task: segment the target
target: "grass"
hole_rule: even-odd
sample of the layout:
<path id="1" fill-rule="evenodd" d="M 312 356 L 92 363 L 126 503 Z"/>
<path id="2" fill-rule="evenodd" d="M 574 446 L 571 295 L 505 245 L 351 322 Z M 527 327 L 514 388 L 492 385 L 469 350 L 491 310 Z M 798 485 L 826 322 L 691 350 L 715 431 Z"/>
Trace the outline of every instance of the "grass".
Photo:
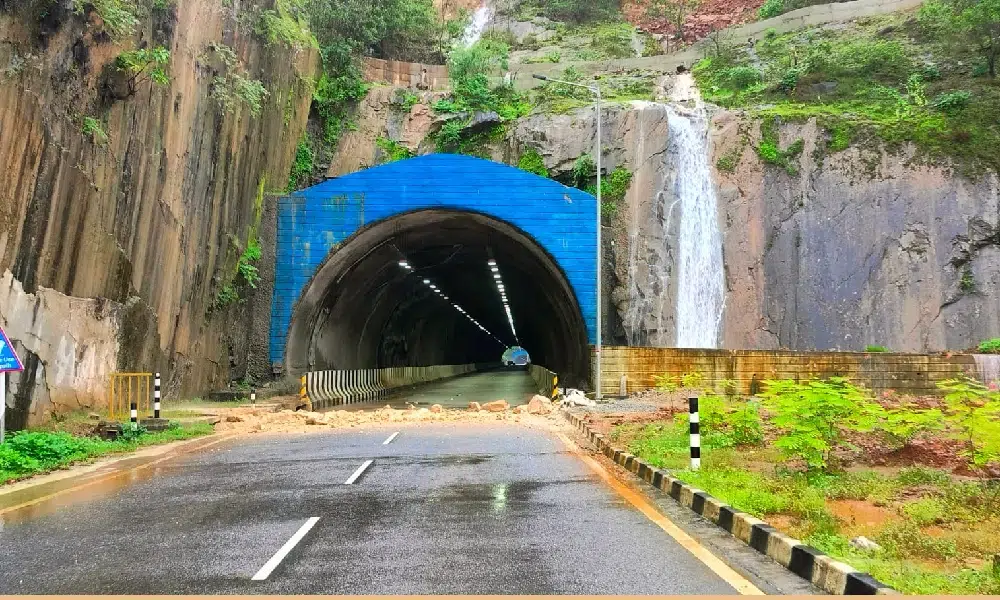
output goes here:
<path id="1" fill-rule="evenodd" d="M 188 439 L 210 434 L 214 429 L 210 423 L 201 422 L 183 425 L 174 424 L 164 431 L 154 432 L 141 432 L 133 438 L 108 441 L 94 437 L 80 436 L 63 431 L 26 431 L 13 434 L 0 447 L 0 484 L 2 484 L 40 474 L 67 468 L 72 465 L 89 461 L 102 456 L 131 452 L 143 447 Z"/>
<path id="2" fill-rule="evenodd" d="M 1000 143 L 1000 82 L 976 74 L 977 55 L 922 27 L 912 12 L 857 20 L 838 29 L 808 28 L 787 34 L 767 36 L 755 45 L 753 57 L 743 46 L 722 47 L 692 69 L 705 100 L 728 107 L 745 109 L 771 123 L 800 122 L 814 118 L 826 132 L 819 151 L 830 155 L 857 146 L 895 150 L 908 143 L 917 147 L 919 160 L 948 164 L 969 176 L 1000 168 L 1000 157 L 994 150 Z M 763 140 L 757 150 L 762 161 L 787 169 L 795 156 L 781 153 L 797 150 L 777 148 L 773 137 Z"/>
<path id="3" fill-rule="evenodd" d="M 765 446 L 735 447 L 724 426 L 702 432 L 702 469 L 689 471 L 687 428 L 675 421 L 621 425 L 611 431 L 611 438 L 651 464 L 672 471 L 676 477 L 749 514 L 772 521 L 788 533 L 906 593 L 929 594 L 1000 594 L 1000 577 L 988 563 L 1000 550 L 1000 522 L 993 507 L 1000 503 L 1000 484 L 956 479 L 946 472 L 921 466 L 898 469 L 862 469 L 831 473 L 808 473 L 791 471 L 777 451 Z M 882 546 L 877 552 L 864 552 L 850 547 L 849 538 L 863 534 Z M 854 514 L 866 507 L 884 516 L 883 522 L 873 525 L 852 522 Z"/>

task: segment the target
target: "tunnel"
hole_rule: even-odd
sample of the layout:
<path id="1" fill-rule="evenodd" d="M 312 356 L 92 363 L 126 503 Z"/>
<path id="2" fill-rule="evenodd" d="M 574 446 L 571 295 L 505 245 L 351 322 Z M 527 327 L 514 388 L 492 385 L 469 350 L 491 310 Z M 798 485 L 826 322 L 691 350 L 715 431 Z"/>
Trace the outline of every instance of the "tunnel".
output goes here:
<path id="1" fill-rule="evenodd" d="M 305 370 L 356 369 L 444 364 L 497 363 L 506 347 L 517 345 L 529 352 L 533 363 L 555 370 L 568 385 L 583 386 L 588 377 L 589 353 L 586 327 L 576 295 L 559 265 L 531 236 L 509 223 L 481 213 L 449 209 L 424 209 L 403 213 L 364 226 L 333 248 L 305 287 L 293 311 L 286 345 L 285 366 L 291 374 Z M 504 305 L 504 294 L 510 310 L 509 317 Z"/>

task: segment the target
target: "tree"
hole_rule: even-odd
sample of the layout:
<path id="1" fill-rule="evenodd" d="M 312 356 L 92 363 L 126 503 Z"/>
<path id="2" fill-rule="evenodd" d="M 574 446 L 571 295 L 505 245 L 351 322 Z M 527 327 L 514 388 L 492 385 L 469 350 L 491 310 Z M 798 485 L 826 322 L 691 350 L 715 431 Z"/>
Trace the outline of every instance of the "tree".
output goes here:
<path id="1" fill-rule="evenodd" d="M 939 34 L 951 35 L 957 43 L 967 44 L 985 59 L 988 73 L 991 78 L 997 77 L 997 63 L 1000 58 L 1000 0 L 933 0 L 923 6 L 920 12 L 920 21 L 925 28 Z"/>
<path id="2" fill-rule="evenodd" d="M 129 95 L 134 95 L 139 85 L 147 80 L 159 85 L 166 85 L 170 82 L 166 70 L 170 57 L 170 53 L 166 48 L 159 46 L 151 49 L 145 48 L 121 53 L 116 60 L 116 67 L 128 75 L 127 84 Z"/>
<path id="3" fill-rule="evenodd" d="M 664 19 L 673 26 L 678 38 L 683 38 L 683 26 L 688 14 L 698 6 L 700 0 L 650 0 L 646 10 L 646 14 L 647 18 L 654 20 Z"/>

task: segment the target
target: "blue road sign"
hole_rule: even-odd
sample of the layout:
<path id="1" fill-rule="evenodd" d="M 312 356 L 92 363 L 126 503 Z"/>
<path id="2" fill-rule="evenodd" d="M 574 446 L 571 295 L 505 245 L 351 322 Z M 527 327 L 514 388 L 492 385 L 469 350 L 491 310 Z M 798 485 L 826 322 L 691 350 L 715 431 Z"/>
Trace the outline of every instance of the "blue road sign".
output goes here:
<path id="1" fill-rule="evenodd" d="M 1 327 L 0 329 L 0 373 L 4 372 L 19 371 L 23 371 L 23 366 L 20 360 L 17 356 L 12 345 Z"/>

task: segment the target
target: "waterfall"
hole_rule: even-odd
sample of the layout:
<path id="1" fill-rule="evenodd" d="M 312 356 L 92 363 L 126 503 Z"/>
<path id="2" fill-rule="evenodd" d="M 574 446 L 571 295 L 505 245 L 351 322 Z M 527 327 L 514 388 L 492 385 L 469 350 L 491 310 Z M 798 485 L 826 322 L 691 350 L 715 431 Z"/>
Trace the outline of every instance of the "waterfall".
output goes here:
<path id="1" fill-rule="evenodd" d="M 721 232 L 719 228 L 716 193 L 708 162 L 707 139 L 707 117 L 702 109 L 698 108 L 686 115 L 668 105 L 668 120 L 672 153 L 677 159 L 677 175 L 675 193 L 680 204 L 680 216 L 678 242 L 677 295 L 676 313 L 677 333 L 676 346 L 691 348 L 714 348 L 718 346 L 719 333 L 725 298 Z"/>
<path id="2" fill-rule="evenodd" d="M 978 373 L 983 382 L 987 384 L 994 383 L 1000 383 L 1000 354 L 974 354 L 973 357 L 977 366 Z"/>
<path id="3" fill-rule="evenodd" d="M 494 9 L 490 0 L 485 0 L 481 6 L 473 13 L 471 20 L 464 32 L 461 41 L 461 45 L 466 48 L 470 47 L 479 41 L 487 26 L 493 18 L 494 14 Z"/>

